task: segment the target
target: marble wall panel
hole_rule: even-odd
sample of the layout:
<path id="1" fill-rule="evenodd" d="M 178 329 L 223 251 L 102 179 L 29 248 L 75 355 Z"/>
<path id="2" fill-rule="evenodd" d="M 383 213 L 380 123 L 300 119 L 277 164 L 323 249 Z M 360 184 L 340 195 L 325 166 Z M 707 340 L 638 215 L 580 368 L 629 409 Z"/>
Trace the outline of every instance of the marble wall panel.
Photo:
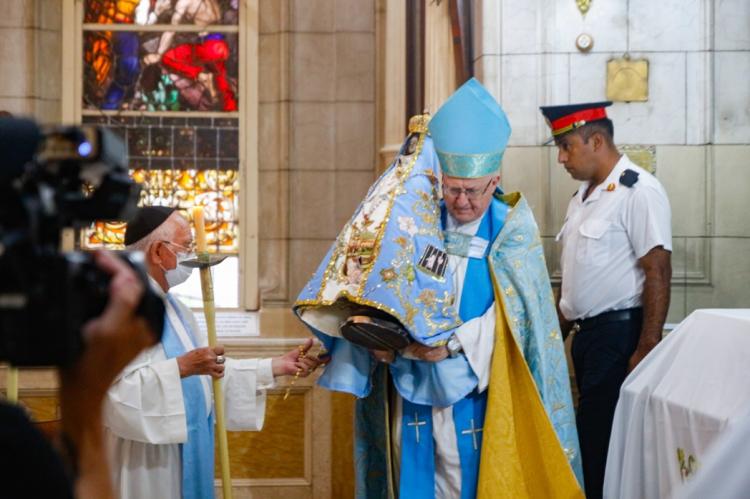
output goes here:
<path id="1" fill-rule="evenodd" d="M 685 143 L 691 145 L 709 143 L 713 134 L 712 124 L 713 103 L 712 99 L 713 87 L 711 72 L 714 54 L 710 52 L 687 52 L 686 57 L 686 138 Z"/>
<path id="2" fill-rule="evenodd" d="M 710 42 L 710 33 L 707 29 L 707 10 L 712 2 L 708 0 L 664 0 L 657 2 L 649 0 L 629 0 L 629 50 L 634 51 L 698 51 L 708 49 Z"/>
<path id="3" fill-rule="evenodd" d="M 585 16 L 580 13 L 575 2 L 562 2 L 551 0 L 547 0 L 542 11 L 542 46 L 544 52 L 564 52 L 579 53 L 576 44 L 577 37 L 582 33 L 589 34 L 593 39 L 593 44 L 591 52 L 625 52 L 627 48 L 627 16 L 626 12 L 627 2 L 592 2 L 590 10 Z"/>
<path id="4" fill-rule="evenodd" d="M 53 30 L 58 31 L 62 28 L 61 24 L 62 18 L 62 2 L 58 0 L 36 0 L 36 14 L 35 25 L 44 30 Z M 27 0 L 20 0 L 23 4 L 33 4 Z M 19 0 L 14 0 L 14 2 L 19 1 Z M 8 2 L 4 2 L 6 5 Z"/>
<path id="5" fill-rule="evenodd" d="M 747 81 L 747 77 L 750 73 L 750 51 L 741 51 L 737 52 L 715 52 L 714 57 L 715 64 L 714 89 L 715 110 L 714 119 L 714 127 L 715 131 L 714 144 L 745 144 L 750 143 L 750 85 Z"/>
<path id="6" fill-rule="evenodd" d="M 30 115 L 34 113 L 36 104 L 36 100 L 32 98 L 20 97 L 4 97 L 0 96 L 0 110 L 4 110 L 10 112 L 15 115 Z"/>
<path id="7" fill-rule="evenodd" d="M 291 105 L 291 117 L 290 168 L 296 170 L 334 170 L 335 107 L 333 103 L 308 103 L 298 102 Z"/>
<path id="8" fill-rule="evenodd" d="M 669 198 L 672 210 L 672 232 L 675 237 L 684 236 L 705 236 L 709 234 L 708 201 L 708 192 L 710 188 L 708 184 L 707 165 L 707 149 L 703 146 L 658 146 L 656 150 L 657 168 L 656 175 L 666 190 Z"/>
<path id="9" fill-rule="evenodd" d="M 746 237 L 750 235 L 750 167 L 750 146 L 713 146 L 713 157 L 715 216 L 714 235 L 722 237 L 731 236 Z"/>
<path id="10" fill-rule="evenodd" d="M 373 33 L 336 33 L 335 38 L 336 67 L 335 76 L 336 100 L 353 101 L 374 101 L 375 93 L 375 38 Z"/>
<path id="11" fill-rule="evenodd" d="M 0 18 L 0 27 L 12 27 L 16 28 L 31 27 L 35 24 L 35 14 L 34 3 L 27 0 L 5 0 L 3 3 L 3 14 Z"/>
<path id="12" fill-rule="evenodd" d="M 43 124 L 54 125 L 59 125 L 61 118 L 61 101 L 58 99 L 33 99 L 33 109 L 32 113 L 35 119 Z"/>
<path id="13" fill-rule="evenodd" d="M 691 286 L 687 288 L 686 315 L 699 308 L 748 308 L 748 282 L 750 282 L 750 238 L 744 238 L 714 238 L 710 240 L 712 256 L 711 269 L 712 277 L 710 286 Z"/>
<path id="14" fill-rule="evenodd" d="M 494 5 L 498 12 L 494 17 L 500 21 L 491 32 L 500 40 L 496 43 L 502 51 L 493 52 L 487 51 L 484 53 L 499 54 L 536 54 L 543 51 L 542 38 L 543 15 L 545 0 L 532 0 L 525 2 L 514 2 L 510 0 L 502 0 L 495 2 L 487 2 Z M 487 22 L 492 18 L 485 15 Z"/>
<path id="15" fill-rule="evenodd" d="M 630 54 L 635 59 L 645 56 L 649 61 L 649 98 L 648 102 L 616 103 L 608 112 L 615 125 L 615 142 L 623 144 L 684 144 L 686 136 L 686 53 L 666 53 Z"/>
<path id="16" fill-rule="evenodd" d="M 367 1 L 363 2 L 347 0 L 335 0 L 334 7 L 334 27 L 337 32 L 373 32 L 375 28 L 375 4 L 371 1 Z"/>
<path id="17" fill-rule="evenodd" d="M 332 32 L 334 27 L 334 0 L 291 0 L 290 8 L 291 12 L 291 29 L 296 32 Z"/>
<path id="18" fill-rule="evenodd" d="M 302 239 L 327 238 L 331 239 L 336 236 L 339 228 L 336 222 L 335 211 L 336 198 L 335 175 L 333 171 L 319 171 L 293 171 L 290 175 L 290 237 Z"/>
<path id="19" fill-rule="evenodd" d="M 274 103 L 260 103 L 258 109 L 258 152 L 259 170 L 273 170 L 286 168 L 286 164 L 287 152 L 280 149 L 287 131 L 284 125 L 288 122 L 284 113 L 288 112 L 288 105 L 284 103 L 272 102 Z"/>
<path id="20" fill-rule="evenodd" d="M 569 73 L 567 54 L 547 54 L 542 56 L 532 55 L 512 55 L 502 56 L 502 72 L 503 80 L 500 101 L 509 119 L 513 131 L 509 144 L 514 146 L 527 145 L 539 145 L 548 138 L 549 133 L 538 107 L 540 102 L 556 102 L 567 101 L 569 93 L 568 89 Z"/>
<path id="21" fill-rule="evenodd" d="M 286 301 L 288 298 L 288 252 L 289 242 L 285 239 L 265 239 L 261 238 L 259 242 L 259 279 L 258 286 L 262 294 L 264 302 L 269 300 L 276 301 Z"/>
<path id="22" fill-rule="evenodd" d="M 750 3 L 745 0 L 721 0 L 712 3 L 714 7 L 714 13 L 713 17 L 715 25 L 714 32 L 714 49 L 722 51 L 725 50 L 750 50 Z"/>
<path id="23" fill-rule="evenodd" d="M 259 35 L 259 74 L 263 76 L 258 79 L 258 84 L 259 100 L 261 103 L 268 102 L 274 102 L 281 99 L 281 85 L 279 84 L 282 79 L 281 73 L 283 61 L 281 50 L 282 44 L 282 38 L 286 34 L 274 33 Z"/>
<path id="24" fill-rule="evenodd" d="M 285 238 L 288 234 L 289 212 L 289 172 L 284 170 L 267 170 L 259 172 L 259 184 L 258 188 L 260 217 L 259 234 L 260 239 L 274 239 Z"/>
<path id="25" fill-rule="evenodd" d="M 335 155 L 334 162 L 337 170 L 360 170 L 372 173 L 375 154 L 375 104 L 366 102 L 340 102 L 335 104 Z"/>
<path id="26" fill-rule="evenodd" d="M 545 148 L 535 147 L 510 147 L 505 152 L 501 174 L 501 184 L 504 191 L 509 192 L 520 191 L 525 197 L 534 214 L 538 226 L 542 234 L 548 234 L 548 205 L 549 201 L 548 190 L 549 175 L 548 168 L 548 156 Z"/>
<path id="27" fill-rule="evenodd" d="M 502 60 L 501 56 L 495 55 L 483 55 L 477 58 L 474 64 L 475 76 L 495 98 L 501 105 L 505 104 L 502 101 Z"/>
<path id="28" fill-rule="evenodd" d="M 277 33 L 285 30 L 289 12 L 288 0 L 259 0 L 259 30 L 260 34 Z"/>
<path id="29" fill-rule="evenodd" d="M 292 99 L 302 101 L 334 101 L 335 89 L 335 78 L 331 78 L 336 69 L 335 54 L 335 35 L 326 33 L 296 33 L 290 36 L 291 52 L 290 83 Z"/>
<path id="30" fill-rule="evenodd" d="M 0 80 L 0 97 L 33 97 L 34 73 L 33 69 L 34 51 L 34 31 L 30 29 L 18 28 L 0 28 L 0 61 L 5 69 L 3 76 Z"/>
<path id="31" fill-rule="evenodd" d="M 61 96 L 61 53 L 60 48 L 62 44 L 60 31 L 44 30 L 37 30 L 35 33 L 35 43 L 36 57 L 35 64 L 36 68 L 34 82 L 34 92 L 37 97 L 47 100 L 59 100 Z"/>
<path id="32" fill-rule="evenodd" d="M 665 323 L 668 324 L 677 324 L 683 320 L 687 315 L 686 311 L 687 309 L 687 298 L 688 288 L 683 285 L 672 285 L 670 291 L 670 303 Z"/>

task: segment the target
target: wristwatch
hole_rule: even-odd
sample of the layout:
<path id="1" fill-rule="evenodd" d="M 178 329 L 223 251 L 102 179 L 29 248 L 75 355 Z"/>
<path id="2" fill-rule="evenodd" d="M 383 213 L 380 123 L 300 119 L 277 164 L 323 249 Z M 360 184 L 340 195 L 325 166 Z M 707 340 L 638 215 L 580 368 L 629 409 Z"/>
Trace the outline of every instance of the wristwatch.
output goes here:
<path id="1" fill-rule="evenodd" d="M 449 357 L 454 358 L 461 354 L 463 350 L 462 346 L 459 340 L 455 334 L 452 334 L 449 338 L 447 342 L 446 347 L 448 351 Z"/>

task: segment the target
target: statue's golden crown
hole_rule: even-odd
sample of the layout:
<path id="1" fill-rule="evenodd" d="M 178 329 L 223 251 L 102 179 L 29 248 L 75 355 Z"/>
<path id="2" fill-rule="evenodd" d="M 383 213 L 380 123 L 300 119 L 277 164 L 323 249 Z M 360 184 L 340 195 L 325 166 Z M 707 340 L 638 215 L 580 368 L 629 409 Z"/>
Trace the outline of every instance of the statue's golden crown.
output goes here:
<path id="1" fill-rule="evenodd" d="M 428 133 L 428 125 L 431 118 L 430 113 L 423 113 L 425 114 L 416 115 L 412 116 L 409 121 L 408 128 L 409 133 Z"/>

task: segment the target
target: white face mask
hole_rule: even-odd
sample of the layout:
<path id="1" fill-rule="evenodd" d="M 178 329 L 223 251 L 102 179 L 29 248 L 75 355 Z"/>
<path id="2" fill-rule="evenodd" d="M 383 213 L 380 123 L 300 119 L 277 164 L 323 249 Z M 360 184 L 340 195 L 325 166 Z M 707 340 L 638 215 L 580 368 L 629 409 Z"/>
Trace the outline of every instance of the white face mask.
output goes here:
<path id="1" fill-rule="evenodd" d="M 189 278 L 192 273 L 193 268 L 184 266 L 181 263 L 187 260 L 193 259 L 194 255 L 190 253 L 175 253 L 176 259 L 176 268 L 167 270 L 163 269 L 165 273 L 165 278 L 170 288 L 174 287 L 185 282 Z"/>

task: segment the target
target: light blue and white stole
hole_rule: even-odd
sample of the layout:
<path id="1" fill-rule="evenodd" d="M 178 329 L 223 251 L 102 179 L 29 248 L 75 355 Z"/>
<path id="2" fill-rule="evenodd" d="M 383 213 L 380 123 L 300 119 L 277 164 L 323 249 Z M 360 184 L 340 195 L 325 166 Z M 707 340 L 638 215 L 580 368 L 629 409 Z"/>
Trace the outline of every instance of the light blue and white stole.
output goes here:
<path id="1" fill-rule="evenodd" d="M 203 385 L 199 376 L 190 376 L 181 379 L 182 390 L 187 422 L 187 441 L 180 445 L 182 468 L 182 499 L 208 499 L 214 497 L 214 436 L 213 411 L 208 415 Z M 186 331 L 193 343 L 197 346 L 196 338 L 189 324 L 181 314 L 179 305 L 171 295 L 167 294 L 169 304 L 162 341 L 166 358 L 175 358 L 187 352 L 175 328 L 180 327 Z"/>
<path id="2" fill-rule="evenodd" d="M 432 436 L 432 406 L 413 403 L 404 398 L 402 402 L 401 443 L 401 464 L 399 486 L 399 496 L 420 499 L 433 499 L 435 494 L 435 465 L 434 442 Z M 474 237 L 487 241 L 485 252 L 481 256 L 470 252 L 468 243 L 463 245 L 461 256 L 470 255 L 464 281 L 459 312 L 460 317 L 464 322 L 483 315 L 495 299 L 492 287 L 487 255 L 491 243 L 498 235 L 504 224 L 508 211 L 508 205 L 493 199 Z M 487 400 L 487 391 L 480 394 L 474 389 L 466 396 L 453 404 L 453 417 L 461 469 L 461 499 L 473 499 L 476 495 L 483 427 Z M 442 210 L 444 228 L 447 214 L 443 205 Z M 446 240 L 447 251 L 451 254 L 451 242 Z"/>

